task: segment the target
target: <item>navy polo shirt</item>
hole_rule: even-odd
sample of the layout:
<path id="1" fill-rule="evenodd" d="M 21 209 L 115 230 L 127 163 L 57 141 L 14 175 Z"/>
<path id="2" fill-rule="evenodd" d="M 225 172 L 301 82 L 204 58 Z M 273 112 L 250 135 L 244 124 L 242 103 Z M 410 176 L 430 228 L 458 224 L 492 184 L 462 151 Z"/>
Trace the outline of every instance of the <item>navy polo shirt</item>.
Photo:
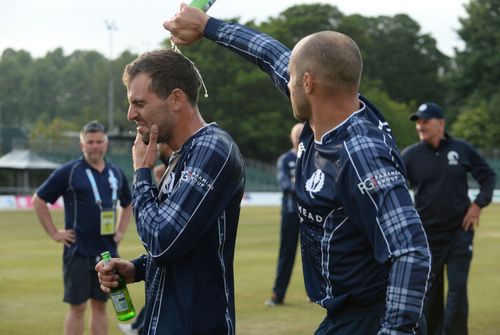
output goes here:
<path id="1" fill-rule="evenodd" d="M 94 169 L 82 157 L 65 164 L 55 171 L 51 175 L 36 192 L 39 197 L 45 201 L 52 204 L 62 195 L 64 201 L 65 221 L 65 229 L 73 229 L 76 237 L 76 242 L 69 247 L 65 246 L 64 253 L 83 256 L 98 256 L 103 250 L 109 250 L 113 257 L 117 256 L 116 244 L 113 240 L 113 235 L 100 235 L 100 208 L 96 202 L 94 193 L 85 169 L 90 169 L 96 183 L 98 191 L 102 201 L 102 208 L 107 209 L 113 208 L 112 197 L 112 189 L 110 183 L 110 170 L 112 170 L 115 177 L 118 181 L 118 192 L 117 196 L 119 205 L 126 208 L 131 202 L 131 192 L 124 174 L 122 170 L 114 165 L 106 162 L 105 169 L 101 172 Z"/>
<path id="2" fill-rule="evenodd" d="M 454 138 L 446 134 L 444 139 L 440 141 L 438 147 L 434 148 L 423 141 L 414 144 L 404 150 L 402 155 L 408 172 L 408 180 L 415 193 L 415 206 L 429 235 L 429 239 L 450 239 L 457 230 L 461 229 L 463 219 L 471 202 L 468 195 L 468 173 L 479 183 L 479 193 L 473 201 L 481 208 L 486 206 L 491 202 L 496 180 L 495 173 L 477 150 L 470 144 L 463 140 Z"/>

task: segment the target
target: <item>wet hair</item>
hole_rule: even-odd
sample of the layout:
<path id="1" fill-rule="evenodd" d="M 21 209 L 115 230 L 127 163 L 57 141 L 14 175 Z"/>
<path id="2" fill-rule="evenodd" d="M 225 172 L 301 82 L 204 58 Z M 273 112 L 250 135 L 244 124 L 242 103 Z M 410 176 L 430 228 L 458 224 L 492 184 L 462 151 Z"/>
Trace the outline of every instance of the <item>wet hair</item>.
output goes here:
<path id="1" fill-rule="evenodd" d="M 151 84 L 150 91 L 157 95 L 160 99 L 164 99 L 170 95 L 173 90 L 177 88 L 182 90 L 186 94 L 191 105 L 196 106 L 198 101 L 199 93 L 201 82 L 199 73 L 192 61 L 176 51 L 168 49 L 163 49 L 144 53 L 131 63 L 126 66 L 122 78 L 124 85 L 128 87 L 131 81 L 139 74 L 144 73 L 151 77 Z"/>

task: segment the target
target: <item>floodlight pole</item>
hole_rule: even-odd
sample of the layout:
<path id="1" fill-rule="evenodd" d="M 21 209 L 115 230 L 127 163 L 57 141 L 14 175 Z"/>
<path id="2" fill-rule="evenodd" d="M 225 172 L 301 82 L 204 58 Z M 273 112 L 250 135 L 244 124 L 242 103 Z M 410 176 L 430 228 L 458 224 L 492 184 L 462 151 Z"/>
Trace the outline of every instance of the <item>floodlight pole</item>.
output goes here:
<path id="1" fill-rule="evenodd" d="M 108 76 L 108 131 L 113 131 L 114 125 L 113 119 L 114 103 L 114 87 L 112 66 L 113 50 L 113 31 L 116 31 L 117 29 L 115 22 L 111 21 L 105 20 L 106 29 L 108 30 L 109 34 L 109 48 L 110 52 L 108 61 L 108 65 L 109 71 Z"/>

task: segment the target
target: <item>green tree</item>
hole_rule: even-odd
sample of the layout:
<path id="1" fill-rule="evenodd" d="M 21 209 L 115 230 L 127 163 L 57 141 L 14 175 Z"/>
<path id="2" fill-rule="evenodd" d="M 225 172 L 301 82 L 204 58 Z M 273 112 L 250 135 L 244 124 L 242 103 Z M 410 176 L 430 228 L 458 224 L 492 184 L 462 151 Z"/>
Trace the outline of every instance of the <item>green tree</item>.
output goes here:
<path id="1" fill-rule="evenodd" d="M 134 54 L 128 51 L 125 51 L 112 61 L 112 72 L 114 80 L 114 123 L 122 132 L 128 129 L 131 130 L 135 128 L 130 121 L 127 120 L 128 102 L 126 89 L 122 82 L 122 77 L 125 66 L 137 58 L 137 54 Z M 98 119 L 107 120 L 103 116 Z"/>
<path id="2" fill-rule="evenodd" d="M 106 59 L 100 54 L 94 51 L 76 51 L 67 57 L 66 64 L 60 72 L 60 85 L 58 89 L 57 110 L 57 116 L 75 122 L 84 123 L 91 119 L 98 119 L 105 121 L 104 116 L 107 110 L 107 72 L 105 71 L 107 63 Z M 82 121 L 82 110 L 90 111 L 89 115 L 85 115 L 85 119 Z"/>
<path id="3" fill-rule="evenodd" d="M 51 63 L 49 58 L 41 58 L 36 60 L 35 60 L 28 70 L 25 97 L 27 100 L 27 108 L 26 112 L 32 115 L 37 115 L 38 117 L 44 115 L 51 119 L 56 117 L 58 95 L 60 94 L 59 84 L 60 71 Z M 36 116 L 33 120 L 37 120 Z"/>
<path id="4" fill-rule="evenodd" d="M 494 142 L 492 137 L 498 125 L 491 122 L 490 114 L 488 113 L 486 104 L 482 103 L 473 108 L 464 110 L 459 114 L 457 119 L 453 124 L 451 128 L 454 136 L 462 138 L 473 144 L 475 147 L 486 149 L 491 149 Z"/>
<path id="5" fill-rule="evenodd" d="M 399 146 L 404 147 L 416 140 L 414 126 L 406 117 L 415 110 L 415 105 L 423 101 L 433 100 L 439 103 L 453 101 L 442 81 L 443 74 L 447 73 L 448 59 L 437 50 L 435 40 L 430 36 L 421 32 L 418 24 L 406 15 L 367 17 L 359 15 L 345 15 L 335 6 L 327 4 L 309 4 L 293 6 L 259 24 L 252 21 L 245 23 L 273 36 L 291 48 L 304 36 L 322 30 L 336 30 L 346 33 L 354 39 L 361 49 L 365 65 L 361 91 L 377 106 L 389 121 Z M 2 108 L 2 124 L 19 125 L 33 128 L 38 136 L 45 136 L 40 127 L 56 131 L 51 125 L 54 119 L 64 120 L 77 129 L 90 119 L 97 119 L 106 124 L 108 119 L 108 82 L 110 72 L 114 82 L 114 102 L 113 121 L 122 131 L 133 130 L 133 126 L 126 118 L 128 104 L 125 87 L 120 83 L 124 66 L 137 57 L 128 51 L 111 61 L 97 52 L 80 50 L 67 55 L 59 48 L 48 53 L 45 57 L 34 59 L 25 51 L 5 50 L 0 59 L 0 101 Z M 280 94 L 265 74 L 239 57 L 208 41 L 203 41 L 192 46 L 180 48 L 197 65 L 208 88 L 209 98 L 205 99 L 202 92 L 199 104 L 201 113 L 208 122 L 215 121 L 232 134 L 246 157 L 272 162 L 290 146 L 288 136 L 291 126 L 295 123 L 288 98 Z M 492 99 L 486 106 L 493 123 L 500 119 Z M 170 41 L 165 41 L 164 47 L 170 48 Z M 457 105 L 445 109 L 458 110 Z M 461 106 L 475 106 L 470 103 Z"/>
<path id="6" fill-rule="evenodd" d="M 24 112 L 26 109 L 26 99 L 25 88 L 28 69 L 31 65 L 33 60 L 28 52 L 24 51 L 16 51 L 12 49 L 6 49 L 2 54 L 0 61 L 0 99 L 1 117 L 0 124 L 3 126 L 9 125 L 11 126 L 20 125 L 29 118 Z"/>
<path id="7" fill-rule="evenodd" d="M 390 126 L 394 137 L 399 148 L 402 149 L 417 141 L 418 139 L 415 129 L 415 124 L 409 120 L 409 117 L 415 110 L 414 106 L 393 100 L 389 97 L 388 93 L 382 90 L 380 81 L 372 81 L 366 78 L 361 85 L 361 92 L 369 98 L 370 100 L 379 110 L 383 114 Z"/>
<path id="8" fill-rule="evenodd" d="M 206 120 L 216 120 L 220 125 L 229 130 L 242 149 L 243 154 L 247 157 L 270 161 L 274 161 L 278 155 L 289 147 L 288 131 L 296 121 L 292 116 L 290 104 L 287 98 L 281 95 L 262 72 L 233 54 L 207 41 L 203 41 L 192 46 L 182 48 L 182 52 L 197 64 L 209 89 L 209 99 L 200 98 L 200 108 Z M 388 26 L 395 26 L 393 36 L 390 29 L 386 29 L 383 35 L 376 37 L 380 40 L 392 39 L 392 44 L 388 42 L 384 44 L 370 42 L 376 32 L 374 26 L 369 34 L 366 30 L 380 21 L 378 19 L 369 24 L 362 16 L 345 17 L 336 7 L 328 5 L 297 5 L 289 8 L 275 18 L 271 18 L 257 27 L 253 21 L 246 24 L 268 33 L 291 48 L 302 37 L 320 30 L 337 30 L 343 27 L 347 33 L 367 46 L 365 61 L 387 57 L 382 49 L 391 47 L 393 52 L 397 53 L 397 46 L 403 46 L 405 36 L 415 37 L 419 30 L 406 16 L 397 20 L 386 19 Z M 362 92 L 378 106 L 389 122 L 400 146 L 405 146 L 416 141 L 414 126 L 408 119 L 408 115 L 415 110 L 414 103 L 407 102 L 403 99 L 395 99 L 386 92 L 391 80 L 395 80 L 382 71 L 375 71 L 363 80 Z M 420 92 L 431 85 L 436 92 L 437 67 L 410 66 L 404 65 L 410 68 L 417 67 L 421 73 L 411 72 L 416 78 L 426 72 L 425 80 L 409 77 L 410 70 L 399 82 L 399 86 L 406 87 L 401 80 L 415 81 L 419 80 Z M 416 93 L 409 89 L 401 91 L 409 95 Z M 408 31 L 406 25 L 412 26 L 413 30 Z M 396 38 L 398 34 L 403 36 L 400 41 Z M 169 41 L 165 41 L 165 46 L 170 47 Z M 400 59 L 401 67 L 405 59 Z M 354 30 L 355 26 L 362 29 Z M 392 63 L 384 60 L 387 65 Z M 415 52 L 414 58 L 419 54 Z"/>
<path id="9" fill-rule="evenodd" d="M 500 147 L 500 133 L 498 126 L 500 119 L 500 111 L 498 107 L 500 96 L 498 89 L 500 82 L 500 0 L 472 0 L 465 6 L 466 16 L 459 19 L 461 26 L 457 33 L 465 43 L 465 49 L 456 51 L 453 71 L 449 77 L 448 84 L 450 88 L 450 93 L 448 99 L 452 105 L 451 121 L 456 120 L 457 125 L 453 124 L 453 129 L 457 131 L 459 135 L 467 139 L 480 148 Z M 481 120 L 489 123 L 482 125 L 474 123 L 474 127 L 468 130 L 467 122 L 480 122 Z M 481 130 L 481 136 L 475 132 Z"/>
<path id="10" fill-rule="evenodd" d="M 337 7 L 326 4 L 306 4 L 304 5 L 298 5 L 290 7 L 274 18 L 272 17 L 260 24 L 258 29 L 267 33 L 274 37 L 291 49 L 303 37 L 316 32 L 326 30 L 336 30 L 344 15 L 339 11 Z"/>
<path id="11" fill-rule="evenodd" d="M 449 59 L 437 49 L 435 39 L 429 35 L 421 33 L 419 24 L 404 13 L 393 16 L 365 17 L 358 15 L 346 16 L 341 22 L 338 29 L 353 38 L 361 48 L 364 61 L 364 74 L 371 79 L 380 81 L 382 90 L 386 91 L 391 99 L 406 103 L 430 101 L 442 102 L 444 98 L 444 85 L 441 75 L 447 71 Z"/>
<path id="12" fill-rule="evenodd" d="M 66 131 L 79 131 L 81 126 L 67 121 L 57 117 L 49 121 L 41 120 L 37 121 L 30 131 L 29 138 L 31 144 L 35 145 L 36 142 L 41 142 L 41 140 L 52 140 L 57 141 L 61 139 L 65 136 L 64 133 Z"/>
<path id="13" fill-rule="evenodd" d="M 207 122 L 216 121 L 220 126 L 228 130 L 239 145 L 244 156 L 269 161 L 274 161 L 278 152 L 286 145 L 289 130 L 288 126 L 295 122 L 292 116 L 288 99 L 280 94 L 270 81 L 265 74 L 237 56 L 208 41 L 202 41 L 194 45 L 180 48 L 182 52 L 194 62 L 198 68 L 208 89 L 208 98 L 204 99 L 202 90 L 199 101 L 200 112 Z M 164 41 L 167 46 L 170 42 Z"/>
<path id="14" fill-rule="evenodd" d="M 465 43 L 465 49 L 461 51 L 456 50 L 456 70 L 452 79 L 452 83 L 454 83 L 455 97 L 457 103 L 461 103 L 468 98 L 474 95 L 484 99 L 489 99 L 497 92 L 500 80 L 500 0 L 471 0 L 465 7 L 468 16 L 459 19 L 462 26 L 458 31 L 458 34 Z"/>

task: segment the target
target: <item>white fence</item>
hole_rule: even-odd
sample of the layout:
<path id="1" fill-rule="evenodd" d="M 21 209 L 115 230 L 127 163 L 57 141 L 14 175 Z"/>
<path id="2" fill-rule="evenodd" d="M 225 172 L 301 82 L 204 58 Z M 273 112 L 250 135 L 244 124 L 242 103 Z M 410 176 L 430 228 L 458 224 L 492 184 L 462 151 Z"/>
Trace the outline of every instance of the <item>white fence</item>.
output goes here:
<path id="1" fill-rule="evenodd" d="M 248 192 L 244 194 L 242 202 L 242 207 L 249 206 L 280 206 L 282 194 L 278 192 Z M 0 196 L 0 210 L 32 210 L 31 196 L 18 196 L 8 195 L 6 196 Z M 500 190 L 495 190 L 494 193 L 492 202 L 496 203 L 500 203 Z M 61 198 L 51 207 L 55 209 L 62 209 L 63 205 L 62 198 Z M 477 188 L 469 191 L 469 198 L 474 199 L 478 192 Z"/>

